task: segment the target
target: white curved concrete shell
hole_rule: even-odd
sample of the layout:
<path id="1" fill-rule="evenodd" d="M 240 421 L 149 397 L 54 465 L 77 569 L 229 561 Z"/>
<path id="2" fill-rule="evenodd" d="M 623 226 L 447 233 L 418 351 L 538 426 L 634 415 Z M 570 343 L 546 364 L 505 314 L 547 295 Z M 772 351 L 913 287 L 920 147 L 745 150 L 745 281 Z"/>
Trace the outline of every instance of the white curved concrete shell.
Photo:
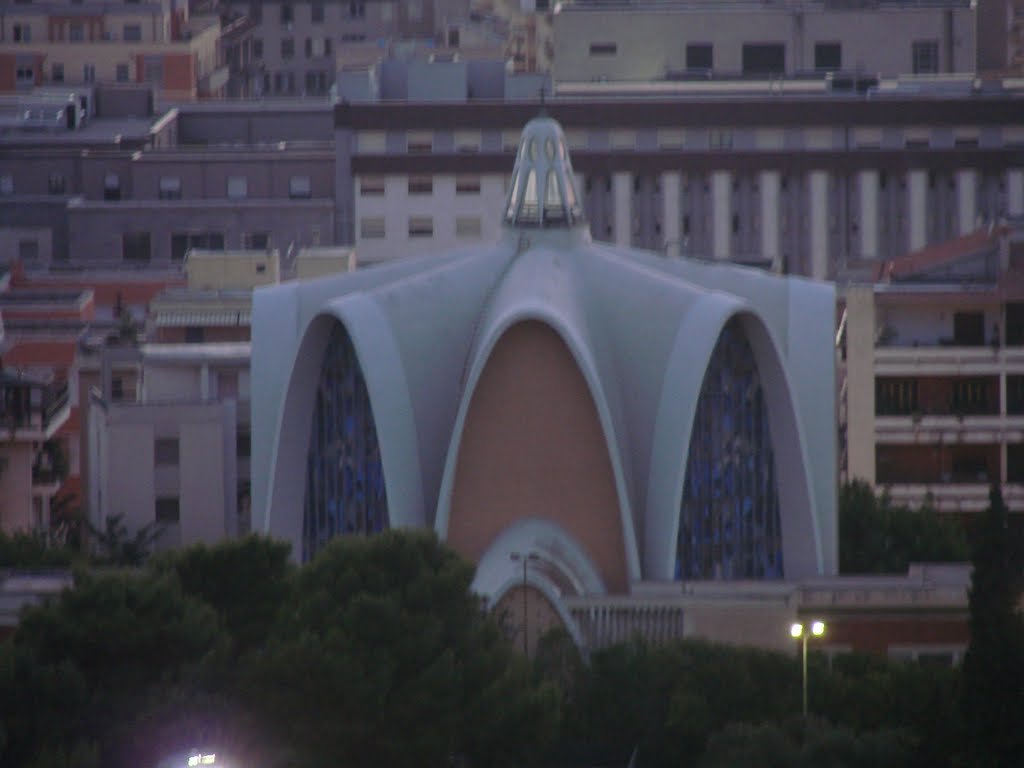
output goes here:
<path id="1" fill-rule="evenodd" d="M 629 592 L 636 582 L 679 579 L 682 506 L 691 459 L 705 447 L 694 443 L 694 421 L 714 356 L 728 326 L 752 353 L 757 398 L 763 398 L 777 493 L 781 570 L 789 580 L 836 572 L 833 287 L 733 266 L 665 259 L 653 254 L 593 244 L 581 222 L 563 138 L 556 124 L 544 119 L 523 134 L 559 144 L 537 169 L 557 176 L 545 186 L 568 207 L 533 214 L 528 189 L 513 185 L 504 237 L 493 246 L 402 262 L 346 275 L 258 290 L 253 304 L 253 526 L 290 540 L 300 552 L 314 393 L 330 328 L 344 327 L 366 383 L 384 477 L 389 526 L 431 527 L 479 563 L 478 587 L 493 598 L 516 581 L 508 556 L 534 550 L 549 564 L 534 586 L 551 595 Z M 519 151 L 515 176 L 529 177 L 529 151 Z"/>

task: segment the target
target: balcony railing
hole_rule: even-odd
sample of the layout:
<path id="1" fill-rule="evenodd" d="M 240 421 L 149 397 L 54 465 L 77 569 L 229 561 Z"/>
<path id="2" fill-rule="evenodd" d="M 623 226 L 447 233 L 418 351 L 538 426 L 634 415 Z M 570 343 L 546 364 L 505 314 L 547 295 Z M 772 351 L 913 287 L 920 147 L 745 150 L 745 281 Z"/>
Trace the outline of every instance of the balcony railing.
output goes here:
<path id="1" fill-rule="evenodd" d="M 22 430 L 42 433 L 48 435 L 59 426 L 58 422 L 66 418 L 69 401 L 69 391 L 67 382 L 44 384 L 14 377 L 4 380 L 0 400 L 0 430 L 9 431 L 15 435 Z"/>

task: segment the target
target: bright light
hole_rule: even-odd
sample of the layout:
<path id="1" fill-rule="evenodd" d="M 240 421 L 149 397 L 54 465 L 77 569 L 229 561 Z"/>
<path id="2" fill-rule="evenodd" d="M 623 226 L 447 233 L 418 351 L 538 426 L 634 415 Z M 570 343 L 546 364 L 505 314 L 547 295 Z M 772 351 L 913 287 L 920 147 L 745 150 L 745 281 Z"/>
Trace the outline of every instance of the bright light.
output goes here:
<path id="1" fill-rule="evenodd" d="M 801 637 L 803 633 L 804 629 L 803 625 L 800 623 L 792 623 L 790 630 L 792 637 L 797 638 Z"/>
<path id="2" fill-rule="evenodd" d="M 188 766 L 198 766 L 200 763 L 200 755 L 194 755 L 188 758 Z"/>
<path id="3" fill-rule="evenodd" d="M 812 622 L 812 632 L 815 636 L 819 636 L 823 635 L 825 630 L 825 624 L 821 620 Z"/>

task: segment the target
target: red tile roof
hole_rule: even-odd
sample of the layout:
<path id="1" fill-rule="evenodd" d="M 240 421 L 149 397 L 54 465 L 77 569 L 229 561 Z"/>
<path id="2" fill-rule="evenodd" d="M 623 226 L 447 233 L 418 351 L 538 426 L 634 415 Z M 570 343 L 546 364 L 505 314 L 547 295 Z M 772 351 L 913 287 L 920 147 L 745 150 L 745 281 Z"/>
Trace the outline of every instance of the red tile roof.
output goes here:
<path id="1" fill-rule="evenodd" d="M 986 227 L 963 236 L 937 244 L 931 245 L 877 265 L 874 277 L 875 282 L 888 282 L 894 278 L 906 277 L 932 267 L 947 263 L 979 252 L 997 243 L 1000 237 L 1009 231 L 1007 227 L 999 227 L 991 229 Z"/>

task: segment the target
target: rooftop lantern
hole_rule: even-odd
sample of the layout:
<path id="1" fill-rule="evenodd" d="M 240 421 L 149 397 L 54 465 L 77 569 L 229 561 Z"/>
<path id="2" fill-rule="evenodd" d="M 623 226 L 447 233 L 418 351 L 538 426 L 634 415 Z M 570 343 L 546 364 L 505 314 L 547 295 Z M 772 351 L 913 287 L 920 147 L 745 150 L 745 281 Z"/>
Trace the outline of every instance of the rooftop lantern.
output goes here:
<path id="1" fill-rule="evenodd" d="M 509 226 L 529 228 L 571 228 L 583 222 L 584 218 L 575 188 L 572 168 L 563 131 L 557 121 L 546 117 L 539 117 L 532 120 L 524 127 L 518 149 L 503 221 Z"/>

